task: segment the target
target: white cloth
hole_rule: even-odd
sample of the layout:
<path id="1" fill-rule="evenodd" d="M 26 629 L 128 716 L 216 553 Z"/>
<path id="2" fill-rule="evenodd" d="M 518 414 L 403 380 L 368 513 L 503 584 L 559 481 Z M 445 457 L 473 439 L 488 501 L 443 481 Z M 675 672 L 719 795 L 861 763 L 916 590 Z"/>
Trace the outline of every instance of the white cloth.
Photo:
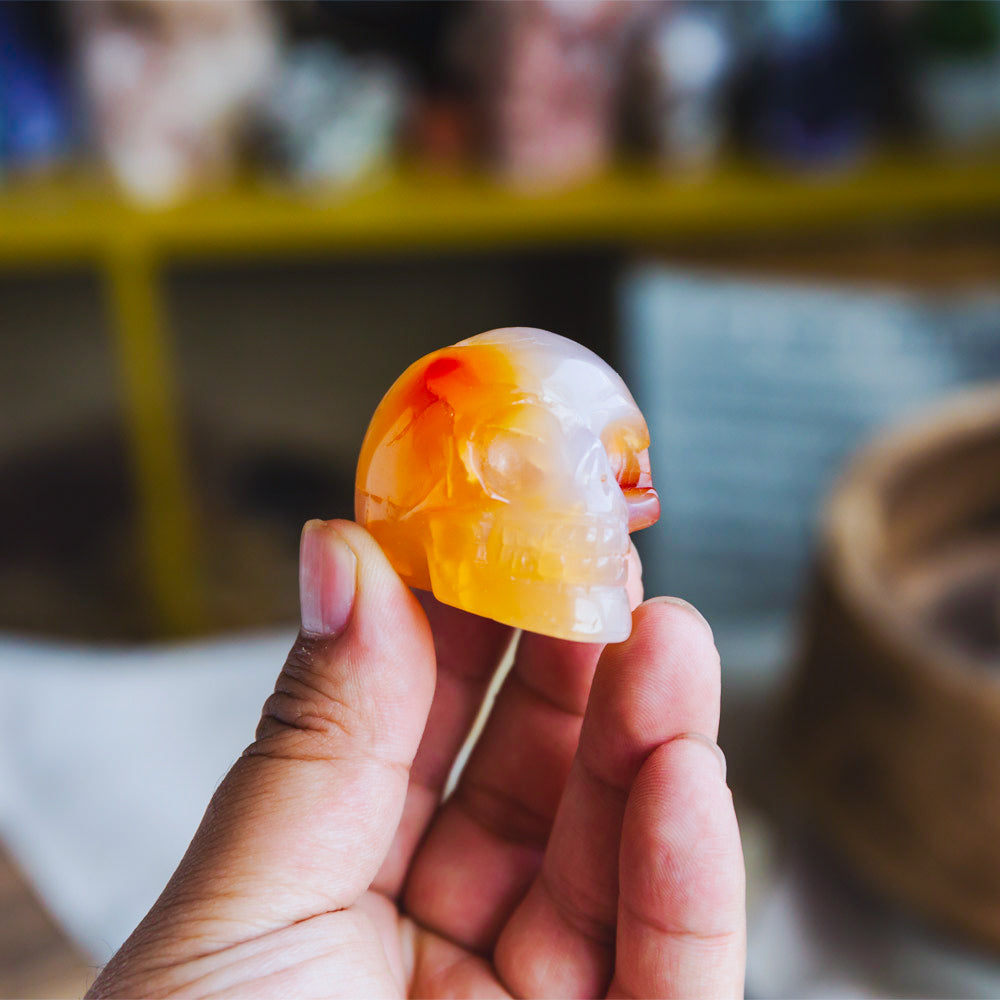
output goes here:
<path id="1" fill-rule="evenodd" d="M 182 855 L 217 784 L 253 736 L 257 717 L 295 636 L 289 631 L 151 648 L 80 647 L 0 637 L 0 836 L 62 926 L 98 963 L 106 962 L 153 903 Z M 963 949 L 859 891 L 826 859 L 780 838 L 759 815 L 744 811 L 741 816 L 750 892 L 748 995 L 761 997 L 1000 996 L 1000 964 L 990 956 Z"/>
<path id="2" fill-rule="evenodd" d="M 76 646 L 9 638 L 0 639 L 0 836 L 60 923 L 96 962 L 106 962 L 153 903 L 179 861 L 218 782 L 253 737 L 257 718 L 295 636 L 289 631 L 148 648 Z"/>

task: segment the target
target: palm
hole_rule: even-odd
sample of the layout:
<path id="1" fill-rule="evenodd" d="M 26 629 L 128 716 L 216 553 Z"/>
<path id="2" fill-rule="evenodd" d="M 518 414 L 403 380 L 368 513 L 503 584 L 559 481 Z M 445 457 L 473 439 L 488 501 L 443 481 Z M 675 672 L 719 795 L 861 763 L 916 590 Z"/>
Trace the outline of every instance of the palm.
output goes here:
<path id="1" fill-rule="evenodd" d="M 435 997 L 508 996 L 491 961 L 424 928 L 378 894 L 372 894 L 375 898 L 362 903 L 362 926 L 374 945 L 383 952 L 389 969 L 404 970 L 403 976 L 394 977 L 398 996 Z M 371 970 L 358 996 L 384 996 L 385 974 L 378 968 Z M 372 918 L 373 911 L 384 910 L 385 917 L 393 924 L 379 927 L 380 917 Z M 331 957 L 331 972 L 335 972 L 341 960 L 334 953 Z"/>
<path id="2" fill-rule="evenodd" d="M 427 729 L 411 770 L 403 820 L 371 889 L 342 912 L 296 925 L 301 934 L 339 940 L 323 961 L 330 982 L 341 982 L 346 952 L 357 994 L 415 996 L 604 995 L 614 975 L 622 882 L 630 893 L 629 909 L 637 919 L 649 915 L 631 943 L 638 951 L 664 948 L 675 930 L 677 939 L 710 949 L 724 944 L 732 916 L 723 902 L 714 914 L 711 885 L 702 887 L 699 916 L 681 915 L 674 929 L 659 897 L 665 886 L 651 884 L 649 866 L 638 855 L 638 838 L 672 840 L 654 803 L 661 830 L 639 829 L 631 843 L 621 843 L 625 808 L 645 748 L 620 742 L 623 712 L 648 710 L 650 697 L 663 703 L 664 719 L 634 719 L 641 724 L 715 734 L 718 674 L 690 646 L 701 638 L 677 629 L 673 684 L 665 686 L 649 664 L 620 663 L 602 675 L 592 698 L 591 685 L 600 649 L 524 635 L 515 662 L 455 793 L 441 804 L 440 794 L 455 755 L 510 638 L 506 629 L 425 600 L 435 634 L 438 669 L 436 694 Z M 707 804 L 686 802 L 682 793 L 672 806 L 695 814 Z M 701 920 L 706 928 L 688 935 L 687 919 Z M 615 993 L 636 986 L 618 978 Z M 583 716 L 591 703 L 582 742 Z M 294 993 L 294 980 L 280 986 Z"/>
<path id="3" fill-rule="evenodd" d="M 511 638 L 507 628 L 425 601 L 434 650 L 419 611 L 405 589 L 370 586 L 362 573 L 354 624 L 336 647 L 307 638 L 297 644 L 266 707 L 256 741 L 222 784 L 182 865 L 157 905 L 95 985 L 94 994 L 460 996 L 736 995 L 742 988 L 742 858 L 729 795 L 713 757 L 693 734 L 715 735 L 718 723 L 718 661 L 707 630 L 690 611 L 658 602 L 639 609 L 630 641 L 601 650 L 526 634 L 454 794 L 441 801 L 444 784 Z M 384 603 L 367 610 L 366 587 Z"/>

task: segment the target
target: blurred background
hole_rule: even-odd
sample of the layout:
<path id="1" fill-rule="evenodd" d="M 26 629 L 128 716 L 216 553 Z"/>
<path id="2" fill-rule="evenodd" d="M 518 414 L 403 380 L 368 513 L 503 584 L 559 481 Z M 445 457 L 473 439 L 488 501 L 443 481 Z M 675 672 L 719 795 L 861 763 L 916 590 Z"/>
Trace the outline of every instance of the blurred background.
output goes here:
<path id="1" fill-rule="evenodd" d="M 405 366 L 425 352 L 493 327 L 544 326 L 589 345 L 625 374 L 650 424 L 663 519 L 639 537 L 648 593 L 673 592 L 697 604 L 713 623 L 724 662 L 723 732 L 751 876 L 748 996 L 1000 996 L 1000 19 L 997 0 L 747 0 L 743 2 L 116 2 L 0 2 L 0 996 L 78 995 L 152 902 L 181 854 L 216 783 L 246 743 L 295 630 L 297 535 L 307 517 L 351 516 L 357 447 L 379 398 Z"/>

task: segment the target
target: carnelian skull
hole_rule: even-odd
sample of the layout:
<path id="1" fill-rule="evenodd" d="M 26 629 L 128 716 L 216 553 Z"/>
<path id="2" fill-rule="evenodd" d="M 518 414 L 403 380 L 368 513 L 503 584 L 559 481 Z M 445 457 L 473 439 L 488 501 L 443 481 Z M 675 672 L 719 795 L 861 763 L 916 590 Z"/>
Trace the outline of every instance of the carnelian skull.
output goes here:
<path id="1" fill-rule="evenodd" d="M 649 526 L 659 517 L 659 502 L 649 472 L 647 424 L 621 378 L 595 354 L 571 340 L 534 328 L 507 328 L 484 333 L 421 358 L 402 374 L 377 407 L 362 447 L 356 482 L 356 519 L 373 534 L 402 578 L 413 587 L 430 590 L 442 602 L 525 629 L 557 637 L 592 642 L 620 641 L 630 635 L 631 618 L 626 589 L 630 531 Z"/>

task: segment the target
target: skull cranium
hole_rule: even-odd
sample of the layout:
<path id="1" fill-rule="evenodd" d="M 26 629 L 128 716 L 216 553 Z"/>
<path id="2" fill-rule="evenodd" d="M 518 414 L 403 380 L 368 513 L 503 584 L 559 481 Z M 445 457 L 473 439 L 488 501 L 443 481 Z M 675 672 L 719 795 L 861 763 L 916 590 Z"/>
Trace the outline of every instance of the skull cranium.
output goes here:
<path id="1" fill-rule="evenodd" d="M 618 641 L 628 636 L 632 625 L 626 589 L 630 531 L 652 524 L 659 516 L 659 503 L 649 474 L 647 425 L 622 380 L 606 363 L 577 343 L 539 329 L 509 328 L 485 333 L 424 357 L 404 371 L 377 408 L 362 447 L 356 483 L 356 518 L 373 533 L 406 583 L 432 591 L 441 602 L 542 634 L 593 642 Z"/>

